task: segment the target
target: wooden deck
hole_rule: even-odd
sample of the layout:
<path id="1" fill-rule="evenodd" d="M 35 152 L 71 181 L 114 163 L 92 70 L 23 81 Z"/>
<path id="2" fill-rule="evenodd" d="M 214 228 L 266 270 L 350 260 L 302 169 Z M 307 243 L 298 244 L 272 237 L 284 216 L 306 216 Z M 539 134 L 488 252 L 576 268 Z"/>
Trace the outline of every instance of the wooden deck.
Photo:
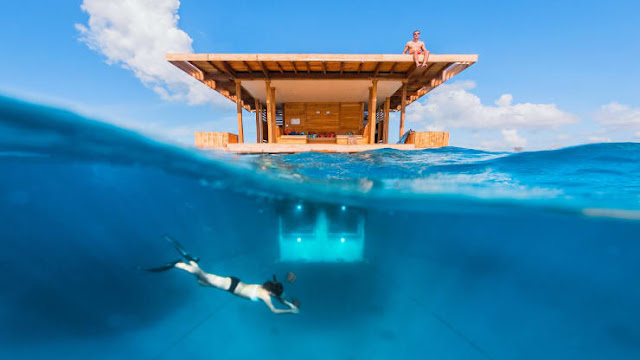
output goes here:
<path id="1" fill-rule="evenodd" d="M 354 153 L 366 151 L 377 150 L 386 148 L 400 150 L 419 150 L 412 144 L 377 144 L 355 145 L 321 144 L 297 144 L 241 143 L 229 143 L 226 147 L 220 149 L 229 152 L 243 154 L 267 154 L 290 153 L 313 152 L 336 153 Z"/>

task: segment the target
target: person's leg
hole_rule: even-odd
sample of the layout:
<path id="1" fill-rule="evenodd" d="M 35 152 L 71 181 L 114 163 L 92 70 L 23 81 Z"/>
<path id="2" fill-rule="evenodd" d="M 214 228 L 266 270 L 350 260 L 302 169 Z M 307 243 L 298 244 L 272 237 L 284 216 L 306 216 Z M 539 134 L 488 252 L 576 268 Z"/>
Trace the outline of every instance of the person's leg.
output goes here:
<path id="1" fill-rule="evenodd" d="M 413 58 L 417 68 L 418 67 L 420 66 L 419 58 L 418 60 L 418 55 L 417 51 L 413 51 Z"/>
<path id="2" fill-rule="evenodd" d="M 230 285 L 230 278 L 226 277 L 222 277 L 217 275 L 204 272 L 195 261 L 191 261 L 188 263 L 180 262 L 175 265 L 175 267 L 183 270 L 195 275 L 197 279 L 199 284 L 203 286 L 210 286 L 222 289 L 223 290 L 227 290 Z"/>
<path id="3" fill-rule="evenodd" d="M 431 52 L 427 51 L 424 53 L 424 57 L 423 61 L 422 66 L 427 66 L 427 63 L 430 53 Z"/>

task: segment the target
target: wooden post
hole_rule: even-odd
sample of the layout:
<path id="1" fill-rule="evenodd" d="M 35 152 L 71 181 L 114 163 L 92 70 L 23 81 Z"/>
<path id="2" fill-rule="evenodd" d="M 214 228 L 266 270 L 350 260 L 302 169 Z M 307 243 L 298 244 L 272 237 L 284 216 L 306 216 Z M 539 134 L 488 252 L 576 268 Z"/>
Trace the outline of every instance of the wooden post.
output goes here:
<path id="1" fill-rule="evenodd" d="M 237 108 L 238 130 L 238 140 L 239 144 L 244 142 L 243 132 L 242 115 L 242 111 L 241 88 L 241 82 L 240 80 L 236 80 L 236 102 Z"/>
<path id="2" fill-rule="evenodd" d="M 276 90 L 273 86 L 271 89 L 272 109 L 272 126 L 273 136 L 274 142 L 277 142 L 276 120 L 276 95 L 275 90 Z"/>
<path id="3" fill-rule="evenodd" d="M 264 117 L 264 105 L 261 104 L 263 103 L 258 103 L 258 106 L 260 106 L 260 141 L 258 142 L 262 143 L 264 140 L 264 123 L 262 120 Z"/>
<path id="4" fill-rule="evenodd" d="M 387 97 L 385 103 L 384 110 L 383 131 L 383 143 L 387 144 L 388 142 L 389 123 L 390 103 L 390 99 L 391 98 Z"/>
<path id="5" fill-rule="evenodd" d="M 372 113 L 373 113 L 371 108 L 372 102 L 372 89 L 373 88 L 369 87 L 369 93 L 367 110 L 368 114 L 368 123 L 369 129 L 372 125 L 372 121 L 371 119 L 372 117 Z M 369 143 L 371 142 L 369 138 L 368 140 L 369 134 L 369 133 L 365 134 L 362 135 L 365 135 L 367 138 Z"/>
<path id="6" fill-rule="evenodd" d="M 255 103 L 256 126 L 256 137 L 257 143 L 261 143 L 261 130 L 260 105 L 258 98 L 254 99 Z"/>
<path id="7" fill-rule="evenodd" d="M 377 110 L 377 84 L 378 80 L 373 78 L 372 82 L 371 93 L 371 102 L 370 100 L 371 106 L 370 118 L 372 122 L 370 129 L 370 144 L 375 144 L 375 137 L 376 125 L 375 120 L 376 118 L 375 113 Z"/>
<path id="8" fill-rule="evenodd" d="M 266 85 L 267 105 L 266 103 L 267 121 L 267 129 L 268 143 L 272 143 L 274 142 L 273 135 L 272 116 L 271 108 L 272 106 L 273 101 L 271 97 L 272 94 L 270 85 L 271 81 L 267 79 L 268 80 L 265 80 Z"/>
<path id="9" fill-rule="evenodd" d="M 400 120 L 399 135 L 400 140 L 404 134 L 405 116 L 406 101 L 407 95 L 407 84 L 408 80 L 403 80 L 402 90 L 401 109 Z"/>

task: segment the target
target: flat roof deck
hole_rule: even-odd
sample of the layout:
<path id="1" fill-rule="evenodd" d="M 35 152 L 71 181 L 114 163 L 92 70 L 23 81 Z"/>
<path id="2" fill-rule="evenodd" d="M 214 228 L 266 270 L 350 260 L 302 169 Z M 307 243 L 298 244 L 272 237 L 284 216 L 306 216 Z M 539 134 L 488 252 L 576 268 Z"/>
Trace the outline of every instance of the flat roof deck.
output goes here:
<path id="1" fill-rule="evenodd" d="M 265 80 L 270 80 L 273 87 L 277 88 L 279 95 L 275 101 L 279 104 L 286 102 L 304 102 L 311 98 L 318 102 L 329 101 L 339 96 L 329 90 L 344 88 L 349 80 L 351 88 L 357 87 L 360 94 L 351 93 L 353 99 L 341 101 L 368 101 L 367 95 L 371 79 L 378 79 L 381 89 L 387 89 L 378 96 L 390 99 L 390 111 L 401 110 L 402 83 L 407 82 L 407 105 L 416 100 L 476 62 L 479 56 L 473 54 L 430 54 L 426 68 L 416 67 L 412 55 L 382 54 L 179 54 L 171 53 L 166 55 L 167 60 L 180 69 L 231 100 L 236 101 L 236 80 L 241 82 L 241 103 L 243 108 L 249 111 L 255 111 L 256 101 L 265 103 L 266 99 Z M 333 80 L 335 84 L 319 82 L 315 80 Z M 335 86 L 337 80 L 342 82 L 340 86 Z M 355 85 L 357 80 L 362 84 Z"/>

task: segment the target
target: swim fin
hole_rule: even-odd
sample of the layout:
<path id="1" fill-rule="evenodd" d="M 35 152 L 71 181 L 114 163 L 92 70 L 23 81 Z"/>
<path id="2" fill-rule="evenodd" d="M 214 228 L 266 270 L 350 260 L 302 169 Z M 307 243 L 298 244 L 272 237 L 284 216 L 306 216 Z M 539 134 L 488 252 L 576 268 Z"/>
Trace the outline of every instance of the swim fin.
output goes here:
<path id="1" fill-rule="evenodd" d="M 151 272 L 161 272 L 169 270 L 175 267 L 176 264 L 182 261 L 183 260 L 176 260 L 174 261 L 158 267 L 150 268 L 140 268 L 138 269 L 143 270 Z"/>
<path id="2" fill-rule="evenodd" d="M 190 255 L 179 242 L 168 235 L 163 235 L 164 239 L 171 243 L 181 256 L 185 258 L 185 259 L 189 261 L 193 261 L 197 263 L 200 261 L 200 258 Z"/>

